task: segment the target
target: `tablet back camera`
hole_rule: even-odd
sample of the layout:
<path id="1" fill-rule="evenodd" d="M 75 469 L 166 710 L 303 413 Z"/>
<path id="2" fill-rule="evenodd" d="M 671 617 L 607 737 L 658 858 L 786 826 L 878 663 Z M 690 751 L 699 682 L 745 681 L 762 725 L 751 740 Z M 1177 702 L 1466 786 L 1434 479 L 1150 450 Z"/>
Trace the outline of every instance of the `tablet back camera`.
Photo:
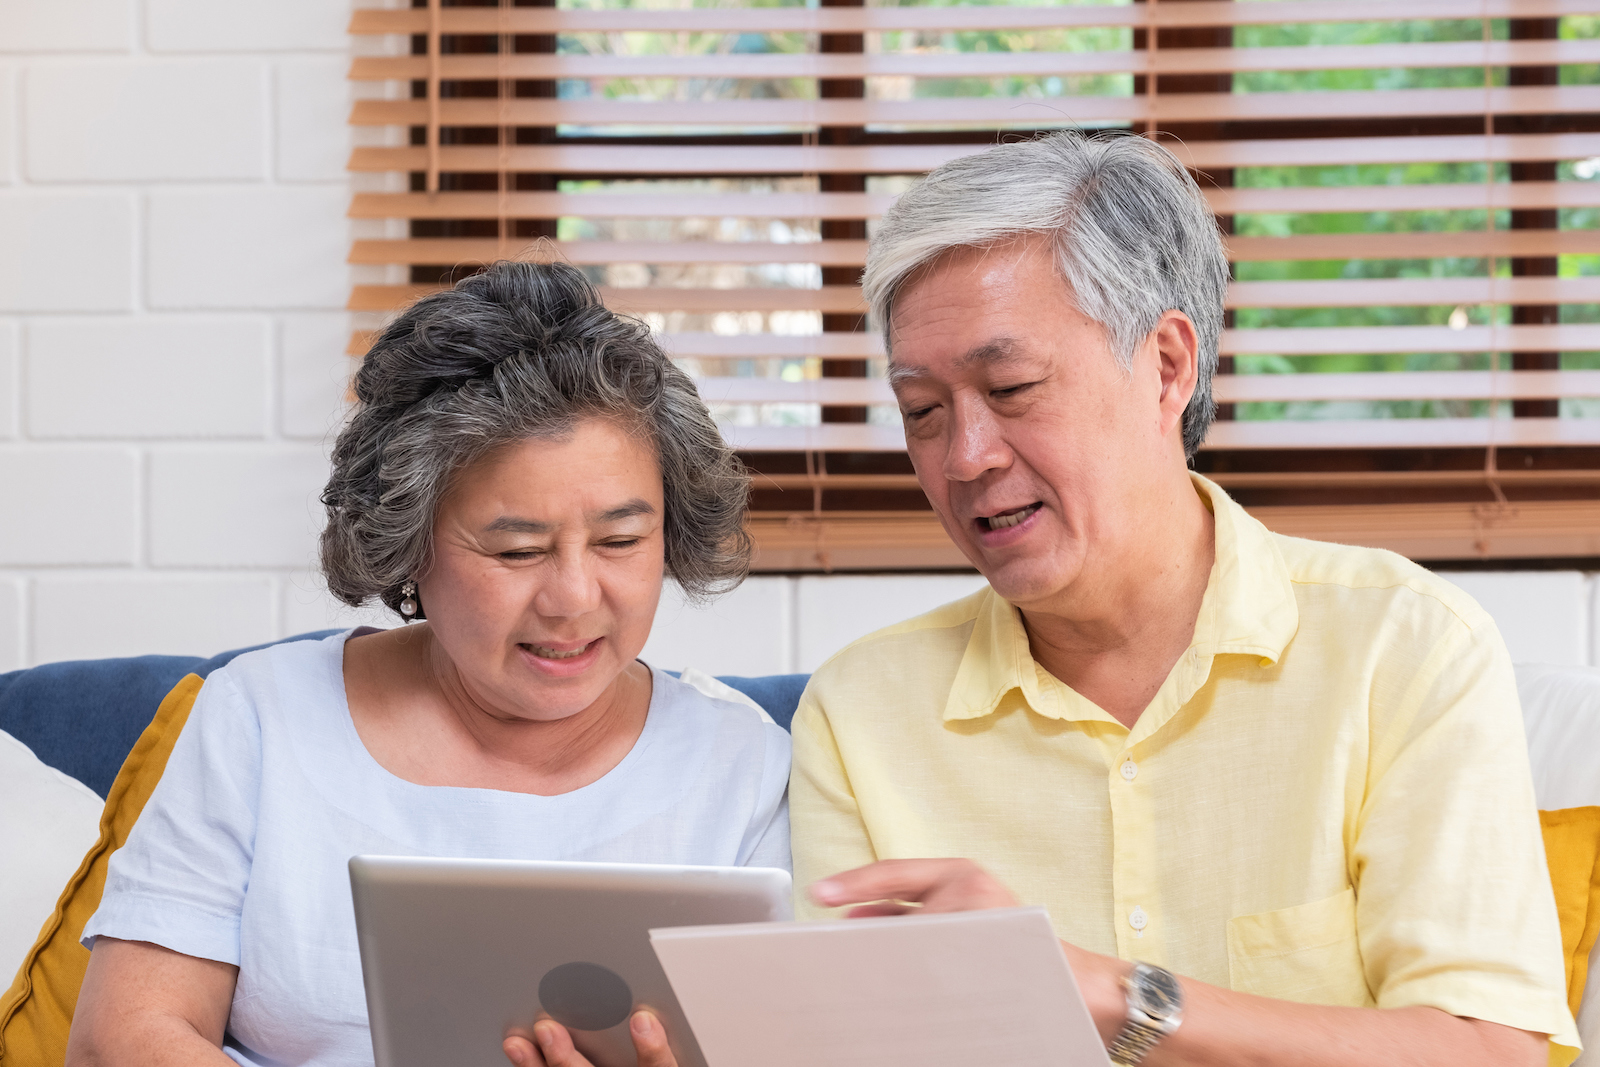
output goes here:
<path id="1" fill-rule="evenodd" d="M 543 976 L 538 987 L 538 996 L 542 1009 L 558 1022 L 571 1029 L 583 1031 L 604 1031 L 628 1020 L 634 1005 L 633 994 L 626 982 L 614 972 L 602 966 L 586 962 L 572 962 L 555 966 Z"/>

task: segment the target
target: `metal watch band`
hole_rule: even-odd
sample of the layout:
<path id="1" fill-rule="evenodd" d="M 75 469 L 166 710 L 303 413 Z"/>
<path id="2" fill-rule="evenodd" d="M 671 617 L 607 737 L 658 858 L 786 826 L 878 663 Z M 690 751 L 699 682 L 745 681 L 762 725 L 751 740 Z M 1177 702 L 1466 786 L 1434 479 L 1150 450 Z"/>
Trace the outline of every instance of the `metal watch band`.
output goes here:
<path id="1" fill-rule="evenodd" d="M 1165 1035 L 1163 1027 L 1149 1023 L 1139 1023 L 1129 1020 L 1118 1034 L 1108 1049 L 1108 1056 L 1115 1067 L 1136 1067 Z"/>
<path id="2" fill-rule="evenodd" d="M 1183 1008 L 1181 987 L 1176 977 L 1164 969 L 1145 963 L 1137 963 L 1133 971 L 1124 981 L 1128 1002 L 1126 1022 L 1108 1048 L 1108 1057 L 1118 1067 L 1136 1067 L 1160 1041 L 1177 1029 L 1181 1022 Z"/>

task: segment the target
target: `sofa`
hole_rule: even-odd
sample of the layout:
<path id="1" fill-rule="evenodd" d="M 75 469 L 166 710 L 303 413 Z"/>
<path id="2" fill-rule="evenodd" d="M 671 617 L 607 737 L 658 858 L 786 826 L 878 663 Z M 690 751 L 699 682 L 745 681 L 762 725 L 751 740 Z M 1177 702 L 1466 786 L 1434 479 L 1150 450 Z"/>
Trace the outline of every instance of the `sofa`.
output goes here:
<path id="1" fill-rule="evenodd" d="M 0 675 L 0 973 L 2 990 L 54 906 L 58 893 L 96 837 L 100 808 L 125 758 L 169 691 L 188 673 L 205 677 L 248 649 L 237 649 L 212 657 L 160 656 L 54 663 Z M 1539 808 L 1551 810 L 1600 805 L 1600 669 L 1522 663 L 1516 670 Z M 787 730 L 809 676 L 791 674 L 759 677 L 723 677 L 705 684 L 721 683 L 756 704 Z M 1588 1050 L 1576 1063 L 1600 1065 L 1600 946 L 1590 953 L 1590 974 L 1579 1013 L 1579 1031 Z M 321 639 L 335 630 L 286 637 L 290 641 Z"/>

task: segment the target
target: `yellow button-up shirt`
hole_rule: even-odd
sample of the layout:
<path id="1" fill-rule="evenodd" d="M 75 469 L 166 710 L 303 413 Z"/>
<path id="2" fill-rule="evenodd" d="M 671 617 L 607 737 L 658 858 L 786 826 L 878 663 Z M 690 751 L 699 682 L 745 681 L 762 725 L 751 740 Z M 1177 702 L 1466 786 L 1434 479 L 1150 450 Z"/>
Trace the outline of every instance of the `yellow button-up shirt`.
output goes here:
<path id="1" fill-rule="evenodd" d="M 1569 1063 L 1579 1044 L 1566 1000 L 1560 933 L 1542 847 L 1511 663 L 1492 620 L 1459 589 L 1394 554 L 1272 535 L 1213 484 L 1194 478 L 1215 517 L 1215 559 L 1190 646 L 1131 730 L 1043 669 L 1033 658 L 1019 612 L 990 589 L 854 642 L 814 673 L 795 719 L 790 801 L 798 912 L 818 914 L 802 892 L 814 880 L 880 859 L 960 856 L 977 860 L 1026 902 L 1046 905 L 1059 936 L 1089 950 L 1152 962 L 1205 982 L 1270 997 L 1330 1005 L 1394 1007 L 1422 1005 L 1554 1036 L 1551 1063 Z"/>

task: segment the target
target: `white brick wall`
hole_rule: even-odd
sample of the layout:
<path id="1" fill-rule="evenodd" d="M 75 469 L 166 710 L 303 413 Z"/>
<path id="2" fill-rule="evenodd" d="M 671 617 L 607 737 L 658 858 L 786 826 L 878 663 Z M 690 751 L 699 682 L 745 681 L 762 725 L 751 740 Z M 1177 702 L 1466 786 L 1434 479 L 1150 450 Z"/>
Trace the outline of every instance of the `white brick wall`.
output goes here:
<path id="1" fill-rule="evenodd" d="M 262 438 L 267 431 L 271 352 L 271 322 L 263 316 L 141 316 L 34 320 L 26 325 L 25 402 L 28 433 L 36 439 L 209 437 L 214 438 Z"/>
<path id="2" fill-rule="evenodd" d="M 383 611 L 354 612 L 331 603 L 313 569 L 327 441 L 339 418 L 348 376 L 348 177 L 348 0 L 0 0 L 0 670 L 55 659 L 152 652 L 205 654 L 307 630 L 390 620 Z M 645 656 L 659 665 L 746 674 L 811 670 L 849 640 L 975 589 L 974 576 L 758 577 L 715 605 L 690 608 L 669 588 Z M 1515 656 L 1564 662 L 1600 662 L 1600 588 L 1592 578 L 1570 574 L 1455 575 L 1496 616 Z"/>
<path id="3" fill-rule="evenodd" d="M 134 309 L 135 236 L 136 196 L 130 193 L 84 189 L 63 190 L 20 183 L 0 190 L 0 314 L 129 311 Z"/>
<path id="4" fill-rule="evenodd" d="M 244 575 L 171 577 L 147 573 L 85 577 L 39 577 L 33 583 L 32 639 L 34 658 L 41 663 L 81 657 L 88 648 L 94 656 L 127 656 L 152 652 L 202 654 L 214 646 L 239 647 L 266 642 L 276 636 L 274 579 Z M 159 606 L 160 634 L 150 634 L 149 620 L 153 605 Z"/>
<path id="5" fill-rule="evenodd" d="M 23 582 L 14 578 L 0 578 L 0 673 L 20 668 L 27 665 L 23 617 Z"/>
<path id="6" fill-rule="evenodd" d="M 335 0 L 0 0 L 0 670 L 54 659 L 154 652 L 205 654 L 354 619 L 332 606 L 312 573 L 328 432 L 337 424 L 348 377 L 348 200 L 348 2 Z"/>
<path id="7" fill-rule="evenodd" d="M 0 560 L 5 565 L 36 566 L 133 566 L 139 562 L 139 453 L 130 447 L 69 445 L 50 447 L 23 443 L 4 446 L 4 460 L 0 464 L 0 500 L 6 504 L 0 512 Z"/>
<path id="8" fill-rule="evenodd" d="M 15 324 L 0 321 L 0 442 L 15 437 L 19 423 L 20 390 L 18 381 L 17 330 Z"/>
<path id="9" fill-rule="evenodd" d="M 0 186 L 11 184 L 13 180 L 15 149 L 15 132 L 17 123 L 16 108 L 15 78 L 13 69 L 10 64 L 0 61 Z M 4 8 L 0 6 L 0 18 L 4 17 Z"/>
<path id="10" fill-rule="evenodd" d="M 147 42 L 153 52 L 211 53 L 274 51 L 340 51 L 347 47 L 348 5 L 328 0 L 145 0 Z"/>
<path id="11" fill-rule="evenodd" d="M 0 40 L 0 53 L 41 54 L 66 53 L 126 52 L 133 47 L 137 13 L 134 0 L 0 0 L 0 26 L 5 27 L 5 35 Z"/>
<path id="12" fill-rule="evenodd" d="M 42 183 L 182 180 L 260 180 L 264 175 L 267 151 L 266 66 L 259 61 L 98 59 L 86 62 L 52 63 L 29 68 L 23 81 L 22 146 L 26 178 Z"/>

